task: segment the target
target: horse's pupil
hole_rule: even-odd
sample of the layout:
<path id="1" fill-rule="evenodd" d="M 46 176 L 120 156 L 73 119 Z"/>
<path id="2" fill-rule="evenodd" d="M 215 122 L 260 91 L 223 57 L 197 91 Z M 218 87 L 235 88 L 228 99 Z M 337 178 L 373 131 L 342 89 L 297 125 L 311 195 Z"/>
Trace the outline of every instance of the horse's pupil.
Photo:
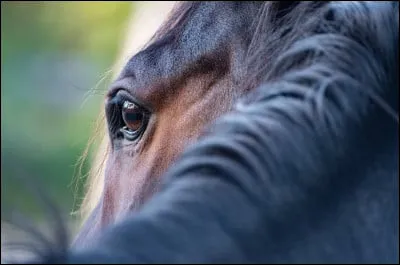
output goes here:
<path id="1" fill-rule="evenodd" d="M 140 129 L 142 122 L 143 115 L 139 112 L 133 113 L 125 112 L 124 115 L 124 120 L 128 128 L 134 131 Z"/>
<path id="2" fill-rule="evenodd" d="M 143 118 L 143 113 L 139 107 L 133 103 L 129 102 L 126 101 L 123 106 L 122 116 L 125 123 L 128 128 L 133 131 L 136 131 L 140 129 L 142 124 Z"/>

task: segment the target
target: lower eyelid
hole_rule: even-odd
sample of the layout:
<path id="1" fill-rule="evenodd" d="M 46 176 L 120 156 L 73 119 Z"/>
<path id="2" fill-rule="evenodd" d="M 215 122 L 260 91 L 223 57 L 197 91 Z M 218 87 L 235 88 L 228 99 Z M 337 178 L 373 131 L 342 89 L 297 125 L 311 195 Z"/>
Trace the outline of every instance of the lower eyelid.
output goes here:
<path id="1" fill-rule="evenodd" d="M 149 139 L 151 138 L 152 133 L 154 133 L 155 125 L 155 119 L 153 115 L 149 115 L 148 118 L 147 124 L 145 129 L 141 134 L 141 136 L 137 139 L 133 141 L 129 141 L 123 138 L 117 141 L 115 141 L 114 146 L 116 146 L 116 150 L 122 149 L 125 148 L 135 148 L 135 153 L 139 152 L 149 143 Z"/>

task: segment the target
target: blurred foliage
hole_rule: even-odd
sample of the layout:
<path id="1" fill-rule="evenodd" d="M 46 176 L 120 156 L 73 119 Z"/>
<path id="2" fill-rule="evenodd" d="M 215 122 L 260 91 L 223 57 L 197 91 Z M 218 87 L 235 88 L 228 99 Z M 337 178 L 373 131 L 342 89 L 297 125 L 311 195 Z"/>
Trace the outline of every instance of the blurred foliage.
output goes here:
<path id="1" fill-rule="evenodd" d="M 1 144 L 2 204 L 18 203 L 22 210 L 36 213 L 33 203 L 36 199 L 24 188 L 22 182 L 17 178 L 22 177 L 40 181 L 58 205 L 71 213 L 73 204 L 74 193 L 73 177 L 78 159 L 82 153 L 91 135 L 104 98 L 104 94 L 111 77 L 108 73 L 112 68 L 123 39 L 128 19 L 133 9 L 131 2 L 74 2 L 1 2 Z M 87 98 L 88 92 L 92 90 L 96 95 Z M 83 169 L 84 174 L 91 163 L 86 163 Z M 100 85 L 97 83 L 106 77 Z"/>

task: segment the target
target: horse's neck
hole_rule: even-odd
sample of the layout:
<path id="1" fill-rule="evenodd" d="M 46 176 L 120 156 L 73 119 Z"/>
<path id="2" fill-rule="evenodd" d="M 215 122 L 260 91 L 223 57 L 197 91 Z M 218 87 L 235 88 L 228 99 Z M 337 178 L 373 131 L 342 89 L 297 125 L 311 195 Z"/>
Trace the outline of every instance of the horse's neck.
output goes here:
<path id="1" fill-rule="evenodd" d="M 293 235 L 292 241 L 285 242 L 291 249 L 288 253 L 284 247 L 281 253 L 275 253 L 276 259 L 291 262 L 302 260 L 313 262 L 328 260 L 347 262 L 351 261 L 358 262 L 390 262 L 398 259 L 399 235 L 398 222 L 399 218 L 398 147 L 398 131 L 397 124 L 392 121 L 391 125 L 378 127 L 375 129 L 384 131 L 378 139 L 371 138 L 370 146 L 378 146 L 371 149 L 367 147 L 359 153 L 359 157 L 349 160 L 358 162 L 342 170 L 342 174 L 335 176 L 342 181 L 331 189 L 339 193 L 327 195 L 331 198 L 323 202 L 325 209 L 320 212 L 316 212 L 314 217 L 317 221 L 321 213 L 324 217 L 322 222 L 310 220 L 298 224 L 303 227 L 295 231 L 300 231 L 298 235 Z M 369 158 L 363 163 L 359 162 L 364 158 Z M 378 142 L 372 143 L 373 139 Z"/>

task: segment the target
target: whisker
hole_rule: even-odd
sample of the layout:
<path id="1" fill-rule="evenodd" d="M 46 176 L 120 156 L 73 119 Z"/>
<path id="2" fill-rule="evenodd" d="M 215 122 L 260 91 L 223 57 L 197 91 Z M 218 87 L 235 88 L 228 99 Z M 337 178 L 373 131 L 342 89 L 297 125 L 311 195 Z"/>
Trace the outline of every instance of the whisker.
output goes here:
<path id="1" fill-rule="evenodd" d="M 111 68 L 105 72 L 93 88 L 90 89 L 85 93 L 84 98 L 81 104 L 80 108 L 82 108 L 84 104 L 88 101 L 89 97 L 93 96 L 95 91 L 102 91 L 106 92 L 106 89 L 103 90 L 97 89 L 110 75 L 111 73 L 112 75 L 113 69 Z M 101 95 L 105 95 L 105 92 L 104 94 Z"/>

